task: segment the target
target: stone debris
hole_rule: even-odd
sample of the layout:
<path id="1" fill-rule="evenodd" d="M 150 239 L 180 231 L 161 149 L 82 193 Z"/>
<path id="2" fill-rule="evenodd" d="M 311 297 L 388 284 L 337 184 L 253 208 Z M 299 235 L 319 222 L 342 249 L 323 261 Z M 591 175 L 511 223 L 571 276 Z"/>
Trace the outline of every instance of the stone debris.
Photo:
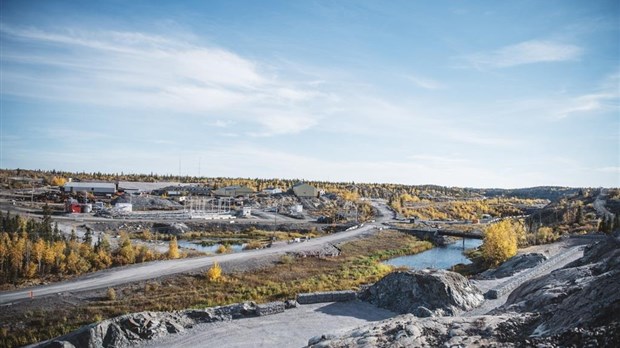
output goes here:
<path id="1" fill-rule="evenodd" d="M 262 304 L 260 304 L 256 306 L 256 312 L 258 316 L 263 316 L 275 314 L 284 312 L 286 307 L 284 302 L 278 301 L 274 302 L 273 302 Z"/>
<path id="2" fill-rule="evenodd" d="M 453 316 L 463 311 L 472 309 L 480 305 L 484 300 L 483 296 L 479 289 L 469 282 L 465 277 L 453 272 L 442 270 L 409 270 L 394 272 L 388 275 L 375 284 L 368 288 L 360 295 L 361 299 L 367 301 L 380 307 L 388 309 L 398 313 L 410 313 L 420 317 Z"/>
<path id="3" fill-rule="evenodd" d="M 324 292 L 306 293 L 298 294 L 297 299 L 298 304 L 312 304 L 316 303 L 339 302 L 343 302 L 352 301 L 357 299 L 357 294 L 355 291 L 348 290 L 344 291 L 336 291 Z"/>
<path id="4" fill-rule="evenodd" d="M 308 342 L 308 346 L 313 348 L 336 347 L 483 347 L 513 347 L 512 341 L 516 338 L 523 327 L 529 326 L 534 317 L 509 315 L 496 316 L 460 317 L 447 317 L 419 318 L 410 313 L 399 316 L 349 331 L 342 336 L 337 338 L 327 335 L 313 337 Z"/>
<path id="5" fill-rule="evenodd" d="M 479 279 L 493 279 L 509 277 L 523 270 L 533 268 L 549 259 L 545 255 L 538 253 L 529 253 L 514 256 L 495 269 L 488 270 L 480 274 Z"/>
<path id="6" fill-rule="evenodd" d="M 118 348 L 134 346 L 145 341 L 161 338 L 170 334 L 182 333 L 198 324 L 231 320 L 249 317 L 262 316 L 283 312 L 285 308 L 285 302 L 275 302 L 259 305 L 252 302 L 245 302 L 232 305 L 195 310 L 188 310 L 172 312 L 143 312 L 128 314 L 85 326 L 73 332 L 50 341 L 35 346 L 48 348 L 55 347 L 113 347 Z"/>
<path id="7" fill-rule="evenodd" d="M 610 238 L 586 249 L 582 258 L 548 274 L 525 282 L 511 293 L 505 305 L 486 315 L 466 317 L 441 317 L 419 318 L 409 313 L 352 330 L 338 337 L 317 336 L 308 341 L 308 347 L 616 347 L 620 347 L 620 249 L 620 239 Z M 431 282 L 429 280 L 412 282 L 403 275 L 393 276 L 394 272 L 367 290 L 365 296 L 396 310 L 410 308 L 415 312 L 417 303 L 415 297 L 426 293 L 443 291 L 441 286 L 426 287 L 410 285 Z M 439 283 L 447 289 L 451 281 L 444 277 Z M 437 298 L 444 298 L 445 304 L 451 301 L 438 293 Z M 409 278 L 421 271 L 413 271 Z M 444 294 L 455 290 L 445 290 Z M 419 275 L 420 281 L 425 276 Z M 381 288 L 376 286 L 385 283 Z"/>

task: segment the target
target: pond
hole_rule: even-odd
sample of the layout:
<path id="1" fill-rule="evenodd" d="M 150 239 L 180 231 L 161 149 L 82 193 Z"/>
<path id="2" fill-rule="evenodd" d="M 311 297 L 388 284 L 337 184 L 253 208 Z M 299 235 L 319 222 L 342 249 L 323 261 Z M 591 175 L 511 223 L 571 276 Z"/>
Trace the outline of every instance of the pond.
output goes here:
<path id="1" fill-rule="evenodd" d="M 180 240 L 178 243 L 178 247 L 193 249 L 198 251 L 207 253 L 216 254 L 218 249 L 222 244 L 217 243 L 212 245 L 206 246 L 189 241 L 184 240 Z M 245 244 L 230 244 L 228 245 L 230 252 L 234 253 L 242 251 Z"/>
<path id="2" fill-rule="evenodd" d="M 404 267 L 416 269 L 432 268 L 439 269 L 448 269 L 455 265 L 460 263 L 464 264 L 468 264 L 472 262 L 463 254 L 463 240 L 459 240 L 458 242 L 440 247 L 436 247 L 418 254 L 398 257 L 385 261 L 386 264 L 398 267 Z M 478 247 L 482 244 L 482 240 L 474 239 L 465 239 L 465 249 L 470 249 Z"/>

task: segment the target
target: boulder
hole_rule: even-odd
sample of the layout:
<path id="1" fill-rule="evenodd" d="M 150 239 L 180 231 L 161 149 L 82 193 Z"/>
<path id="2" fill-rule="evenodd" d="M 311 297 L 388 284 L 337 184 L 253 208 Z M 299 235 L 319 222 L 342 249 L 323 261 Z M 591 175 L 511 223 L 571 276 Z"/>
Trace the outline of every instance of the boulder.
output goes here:
<path id="1" fill-rule="evenodd" d="M 495 269 L 485 271 L 480 276 L 481 279 L 493 279 L 509 277 L 523 270 L 535 267 L 548 259 L 545 255 L 538 253 L 528 253 L 514 256 Z"/>
<path id="2" fill-rule="evenodd" d="M 437 316 L 453 316 L 463 311 L 472 309 L 480 305 L 484 300 L 483 296 L 479 289 L 472 284 L 460 274 L 443 270 L 410 270 L 393 272 L 365 290 L 360 296 L 361 299 L 398 313 L 410 313 L 420 317 Z"/>
<path id="3" fill-rule="evenodd" d="M 160 233 L 164 233 L 173 235 L 178 236 L 183 234 L 184 233 L 189 231 L 190 229 L 186 224 L 182 223 L 174 222 L 176 223 L 157 223 L 153 224 L 153 229 L 156 231 Z"/>

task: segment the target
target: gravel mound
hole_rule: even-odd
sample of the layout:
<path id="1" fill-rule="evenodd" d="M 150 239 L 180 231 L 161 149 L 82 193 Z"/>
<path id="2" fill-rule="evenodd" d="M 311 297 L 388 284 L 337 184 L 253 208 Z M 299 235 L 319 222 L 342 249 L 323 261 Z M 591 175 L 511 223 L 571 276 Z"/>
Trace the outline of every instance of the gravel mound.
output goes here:
<path id="1" fill-rule="evenodd" d="M 509 277 L 523 270 L 535 267 L 548 259 L 545 255 L 538 253 L 529 253 L 527 254 L 517 255 L 511 258 L 495 269 L 485 271 L 480 275 L 480 279 L 493 279 Z"/>
<path id="2" fill-rule="evenodd" d="M 367 289 L 360 295 L 361 299 L 367 301 L 380 307 L 388 309 L 398 313 L 410 313 L 420 317 L 453 316 L 463 311 L 472 309 L 480 305 L 484 300 L 482 293 L 464 277 L 457 273 L 443 270 L 409 270 L 407 271 L 399 271 L 391 273 Z"/>
<path id="3" fill-rule="evenodd" d="M 138 196 L 126 194 L 118 197 L 113 201 L 113 204 L 122 203 L 131 203 L 133 211 L 163 210 L 176 210 L 181 209 L 184 207 L 176 202 L 156 196 Z"/>

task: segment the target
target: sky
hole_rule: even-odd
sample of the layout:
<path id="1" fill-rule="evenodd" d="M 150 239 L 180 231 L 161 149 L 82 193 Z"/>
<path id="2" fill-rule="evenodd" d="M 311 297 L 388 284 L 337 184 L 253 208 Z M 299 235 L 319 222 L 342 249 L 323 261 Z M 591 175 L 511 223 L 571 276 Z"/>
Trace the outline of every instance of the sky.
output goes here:
<path id="1" fill-rule="evenodd" d="M 449 186 L 514 188 L 547 185 L 591 187 L 620 187 L 620 5 L 619 1 L 526 1 L 218 1 L 58 1 L 0 0 L 0 168 L 14 168 L 121 173 L 146 173 L 263 178 L 279 178 L 377 183 L 432 184 Z"/>

